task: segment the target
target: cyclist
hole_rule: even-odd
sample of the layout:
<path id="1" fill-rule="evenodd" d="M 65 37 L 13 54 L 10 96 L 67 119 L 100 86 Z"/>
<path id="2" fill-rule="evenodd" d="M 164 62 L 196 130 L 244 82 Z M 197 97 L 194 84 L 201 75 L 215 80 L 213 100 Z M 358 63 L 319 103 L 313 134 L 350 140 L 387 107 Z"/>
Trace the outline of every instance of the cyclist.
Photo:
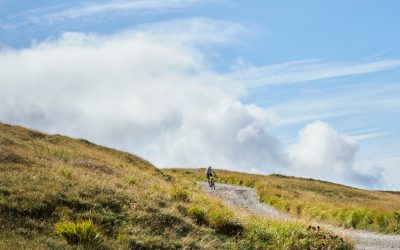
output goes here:
<path id="1" fill-rule="evenodd" d="M 210 165 L 206 170 L 205 173 L 205 175 L 209 184 L 210 185 L 211 185 L 210 181 L 210 177 L 213 176 L 217 177 L 216 176 L 216 175 L 214 171 L 212 169 Z"/>

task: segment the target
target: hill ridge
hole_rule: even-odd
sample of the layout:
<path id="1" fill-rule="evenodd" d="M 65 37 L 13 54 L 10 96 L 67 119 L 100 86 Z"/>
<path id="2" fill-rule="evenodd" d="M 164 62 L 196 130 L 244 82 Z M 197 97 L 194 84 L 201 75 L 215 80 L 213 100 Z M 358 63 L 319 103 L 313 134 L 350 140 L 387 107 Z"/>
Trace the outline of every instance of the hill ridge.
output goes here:
<path id="1" fill-rule="evenodd" d="M 229 207 L 220 200 L 212 197 L 197 186 L 193 179 L 171 173 L 157 168 L 149 162 L 131 154 L 91 143 L 83 139 L 74 139 L 60 135 L 50 135 L 21 127 L 0 123 L 0 249 L 161 249 L 290 249 L 317 248 L 328 245 L 332 249 L 351 249 L 351 243 L 336 241 L 331 232 L 309 233 L 304 224 L 269 221 L 248 215 Z"/>

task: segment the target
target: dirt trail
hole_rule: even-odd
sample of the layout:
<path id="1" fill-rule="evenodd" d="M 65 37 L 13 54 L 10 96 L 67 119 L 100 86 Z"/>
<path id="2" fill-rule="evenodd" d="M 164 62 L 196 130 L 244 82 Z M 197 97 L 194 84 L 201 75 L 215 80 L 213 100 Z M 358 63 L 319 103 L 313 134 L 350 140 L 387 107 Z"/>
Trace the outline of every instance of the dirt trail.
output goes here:
<path id="1" fill-rule="evenodd" d="M 254 214 L 270 217 L 282 220 L 296 220 L 288 215 L 281 213 L 274 208 L 265 204 L 260 203 L 257 195 L 254 189 L 240 186 L 221 184 L 216 184 L 216 190 L 210 190 L 207 183 L 203 182 L 198 182 L 198 184 L 203 186 L 205 190 L 206 190 L 213 195 L 224 200 L 233 206 L 244 208 Z M 366 250 L 375 250 L 400 249 L 400 236 L 387 235 L 357 230 L 351 230 L 324 224 L 317 224 L 322 227 L 351 239 L 355 242 L 355 249 Z"/>

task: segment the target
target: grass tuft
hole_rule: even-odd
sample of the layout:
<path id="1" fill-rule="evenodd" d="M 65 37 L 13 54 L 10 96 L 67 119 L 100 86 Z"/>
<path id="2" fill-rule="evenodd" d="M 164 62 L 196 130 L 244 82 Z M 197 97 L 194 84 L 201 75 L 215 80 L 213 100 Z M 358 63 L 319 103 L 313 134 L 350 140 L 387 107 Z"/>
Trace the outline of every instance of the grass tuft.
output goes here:
<path id="1" fill-rule="evenodd" d="M 244 229 L 236 217 L 233 211 L 217 204 L 216 204 L 211 207 L 213 208 L 208 211 L 207 216 L 211 227 L 216 229 L 217 231 L 227 235 L 235 235 L 240 232 Z"/>
<path id="2" fill-rule="evenodd" d="M 186 190 L 182 188 L 176 187 L 175 186 L 172 190 L 172 198 L 176 201 L 188 202 L 190 198 L 189 192 Z"/>
<path id="3" fill-rule="evenodd" d="M 100 235 L 92 221 L 88 220 L 87 221 L 75 222 L 68 221 L 62 222 L 57 223 L 54 230 L 56 234 L 62 237 L 71 245 L 94 245 L 99 243 L 101 238 Z"/>
<path id="4" fill-rule="evenodd" d="M 188 215 L 195 220 L 196 223 L 200 225 L 203 225 L 207 223 L 206 214 L 206 212 L 204 208 L 200 207 L 201 206 L 193 205 L 195 206 L 190 206 L 187 210 Z"/>

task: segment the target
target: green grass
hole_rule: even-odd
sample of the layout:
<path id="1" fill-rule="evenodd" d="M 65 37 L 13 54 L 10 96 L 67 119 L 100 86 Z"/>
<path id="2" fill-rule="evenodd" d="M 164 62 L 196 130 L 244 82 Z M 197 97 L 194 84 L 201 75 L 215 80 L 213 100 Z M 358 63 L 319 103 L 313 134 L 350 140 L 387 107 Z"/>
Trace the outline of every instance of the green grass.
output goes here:
<path id="1" fill-rule="evenodd" d="M 301 249 L 310 246 L 317 248 L 327 244 L 333 249 L 342 249 L 351 248 L 351 244 L 329 237 L 333 234 L 326 232 L 318 234 L 308 231 L 305 225 L 266 220 L 248 215 L 229 207 L 219 200 L 211 197 L 196 185 L 192 178 L 159 170 L 148 162 L 134 155 L 97 145 L 81 139 L 74 139 L 59 135 L 49 135 L 20 127 L 0 124 L 0 249 L 74 249 L 78 248 L 109 249 Z"/>
<path id="2" fill-rule="evenodd" d="M 261 201 L 273 206 L 281 211 L 306 220 L 315 219 L 323 222 L 350 228 L 360 229 L 385 233 L 396 234 L 400 234 L 400 193 L 396 192 L 373 191 L 360 189 L 317 180 L 276 175 L 264 176 L 217 170 L 218 177 L 217 181 L 225 183 L 255 187 Z M 185 170 L 178 170 L 192 178 L 204 180 L 204 169 L 187 169 Z"/>
<path id="3" fill-rule="evenodd" d="M 218 232 L 235 238 L 235 244 L 230 248 L 237 249 L 351 249 L 352 245 L 344 239 L 326 231 L 321 230 L 315 231 L 308 229 L 307 225 L 299 222 L 286 222 L 258 217 L 250 214 L 242 210 L 233 210 L 218 199 L 206 195 L 200 186 L 196 185 L 196 180 L 192 174 L 192 170 L 168 169 L 164 169 L 164 173 L 172 176 L 174 180 L 179 180 L 180 184 L 184 186 L 189 194 L 190 202 L 182 202 L 178 204 L 183 214 L 187 214 L 199 225 L 208 225 Z"/>
<path id="4" fill-rule="evenodd" d="M 100 235 L 92 221 L 88 220 L 87 221 L 75 222 L 68 221 L 62 222 L 57 223 L 54 230 L 56 234 L 64 238 L 68 243 L 72 245 L 95 246 L 99 243 L 101 239 L 101 235 Z"/>

